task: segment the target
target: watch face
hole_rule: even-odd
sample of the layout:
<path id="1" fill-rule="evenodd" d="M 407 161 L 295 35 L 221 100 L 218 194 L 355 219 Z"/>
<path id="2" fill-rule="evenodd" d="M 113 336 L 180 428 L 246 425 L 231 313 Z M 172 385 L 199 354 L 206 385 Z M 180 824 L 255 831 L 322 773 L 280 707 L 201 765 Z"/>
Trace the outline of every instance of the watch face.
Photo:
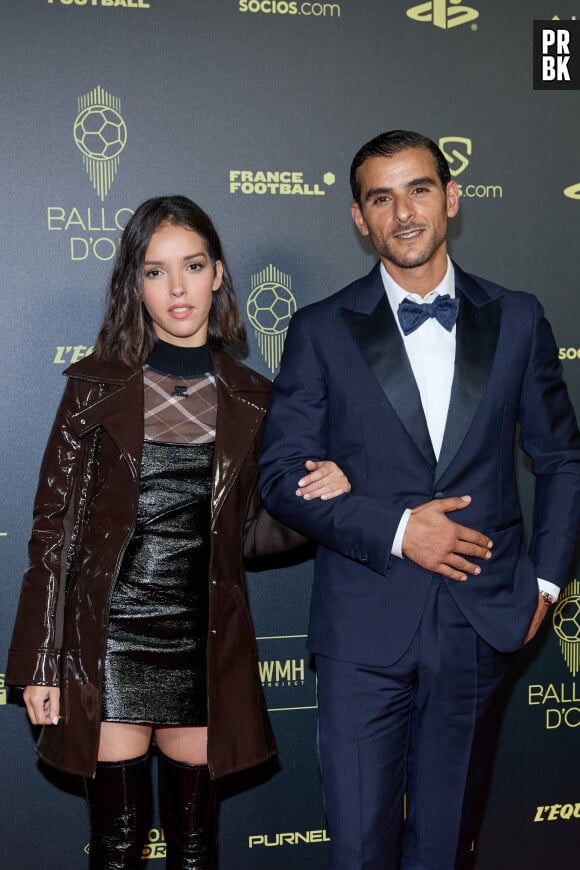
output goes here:
<path id="1" fill-rule="evenodd" d="M 553 605 L 555 603 L 555 599 L 550 593 L 546 592 L 541 592 L 542 596 L 546 605 L 549 606 Z"/>

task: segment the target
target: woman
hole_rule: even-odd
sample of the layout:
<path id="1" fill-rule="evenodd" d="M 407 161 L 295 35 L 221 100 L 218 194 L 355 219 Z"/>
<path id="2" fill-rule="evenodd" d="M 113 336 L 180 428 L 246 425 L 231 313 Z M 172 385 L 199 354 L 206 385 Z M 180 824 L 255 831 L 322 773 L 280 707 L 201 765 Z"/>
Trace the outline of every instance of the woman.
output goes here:
<path id="1" fill-rule="evenodd" d="M 303 539 L 266 515 L 256 490 L 256 462 L 271 383 L 233 359 L 224 349 L 243 343 L 245 334 L 219 238 L 210 219 L 197 205 L 182 196 L 150 199 L 139 207 L 125 228 L 110 285 L 107 309 L 93 355 L 67 369 L 68 382 L 45 452 L 35 504 L 29 568 L 24 580 L 7 670 L 8 684 L 25 686 L 24 699 L 32 724 L 43 725 L 37 752 L 51 765 L 85 777 L 91 818 L 91 868 L 139 867 L 147 819 L 150 745 L 153 734 L 159 753 L 160 813 L 167 844 L 167 867 L 207 868 L 211 846 L 211 780 L 268 760 L 276 751 L 256 665 L 256 645 L 244 587 L 243 558 L 273 554 L 303 543 Z M 298 485 L 303 497 L 333 497 L 351 487 L 334 463 L 311 461 Z"/>

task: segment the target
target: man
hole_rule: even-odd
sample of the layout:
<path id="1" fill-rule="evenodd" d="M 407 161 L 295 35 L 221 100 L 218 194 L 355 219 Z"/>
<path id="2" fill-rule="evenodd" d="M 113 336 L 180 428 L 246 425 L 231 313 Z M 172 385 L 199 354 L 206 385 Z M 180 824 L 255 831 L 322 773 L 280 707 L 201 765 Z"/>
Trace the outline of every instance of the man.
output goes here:
<path id="1" fill-rule="evenodd" d="M 464 273 L 446 254 L 447 221 L 459 212 L 459 190 L 436 143 L 414 132 L 392 131 L 367 142 L 355 157 L 351 169 L 352 217 L 361 235 L 369 237 L 381 260 L 370 273 L 333 296 L 299 311 L 292 320 L 266 426 L 261 463 L 261 493 L 268 510 L 318 543 L 308 645 L 315 655 L 319 684 L 320 751 L 332 870 L 449 870 L 468 867 L 497 727 L 500 691 L 514 651 L 533 637 L 565 582 L 580 518 L 580 436 L 559 368 L 556 345 L 537 299 Z M 353 491 L 330 502 L 294 498 L 296 475 L 309 457 L 332 455 L 349 476 Z M 524 548 L 513 456 L 517 424 L 521 448 L 530 456 L 536 479 L 534 525 L 529 551 Z M 403 826 L 403 793 L 407 795 L 407 819 Z"/>

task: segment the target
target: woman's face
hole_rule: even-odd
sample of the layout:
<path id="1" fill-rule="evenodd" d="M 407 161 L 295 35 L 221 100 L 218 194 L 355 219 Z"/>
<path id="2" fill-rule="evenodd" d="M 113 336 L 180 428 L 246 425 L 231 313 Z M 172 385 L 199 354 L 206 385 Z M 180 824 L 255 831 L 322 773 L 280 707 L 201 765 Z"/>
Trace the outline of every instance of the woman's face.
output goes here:
<path id="1" fill-rule="evenodd" d="M 207 342 L 208 321 L 213 295 L 222 284 L 223 263 L 216 260 L 215 267 L 208 255 L 205 242 L 199 234 L 187 227 L 171 224 L 162 224 L 152 236 L 145 255 L 142 300 L 151 318 L 155 335 L 166 342 L 185 347 L 198 347 Z"/>

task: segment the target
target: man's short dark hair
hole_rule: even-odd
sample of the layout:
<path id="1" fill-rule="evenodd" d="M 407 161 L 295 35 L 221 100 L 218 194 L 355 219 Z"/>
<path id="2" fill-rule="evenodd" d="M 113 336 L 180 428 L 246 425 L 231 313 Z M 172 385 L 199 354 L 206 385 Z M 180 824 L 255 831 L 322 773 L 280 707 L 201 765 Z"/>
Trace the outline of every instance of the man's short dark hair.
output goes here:
<path id="1" fill-rule="evenodd" d="M 440 182 L 444 190 L 451 178 L 449 166 L 445 157 L 436 143 L 429 138 L 413 131 L 393 130 L 378 135 L 361 147 L 352 161 L 350 172 L 350 182 L 353 198 L 360 206 L 360 183 L 358 177 L 358 168 L 369 158 L 379 156 L 390 157 L 409 148 L 419 148 L 429 151 L 433 156 Z"/>

